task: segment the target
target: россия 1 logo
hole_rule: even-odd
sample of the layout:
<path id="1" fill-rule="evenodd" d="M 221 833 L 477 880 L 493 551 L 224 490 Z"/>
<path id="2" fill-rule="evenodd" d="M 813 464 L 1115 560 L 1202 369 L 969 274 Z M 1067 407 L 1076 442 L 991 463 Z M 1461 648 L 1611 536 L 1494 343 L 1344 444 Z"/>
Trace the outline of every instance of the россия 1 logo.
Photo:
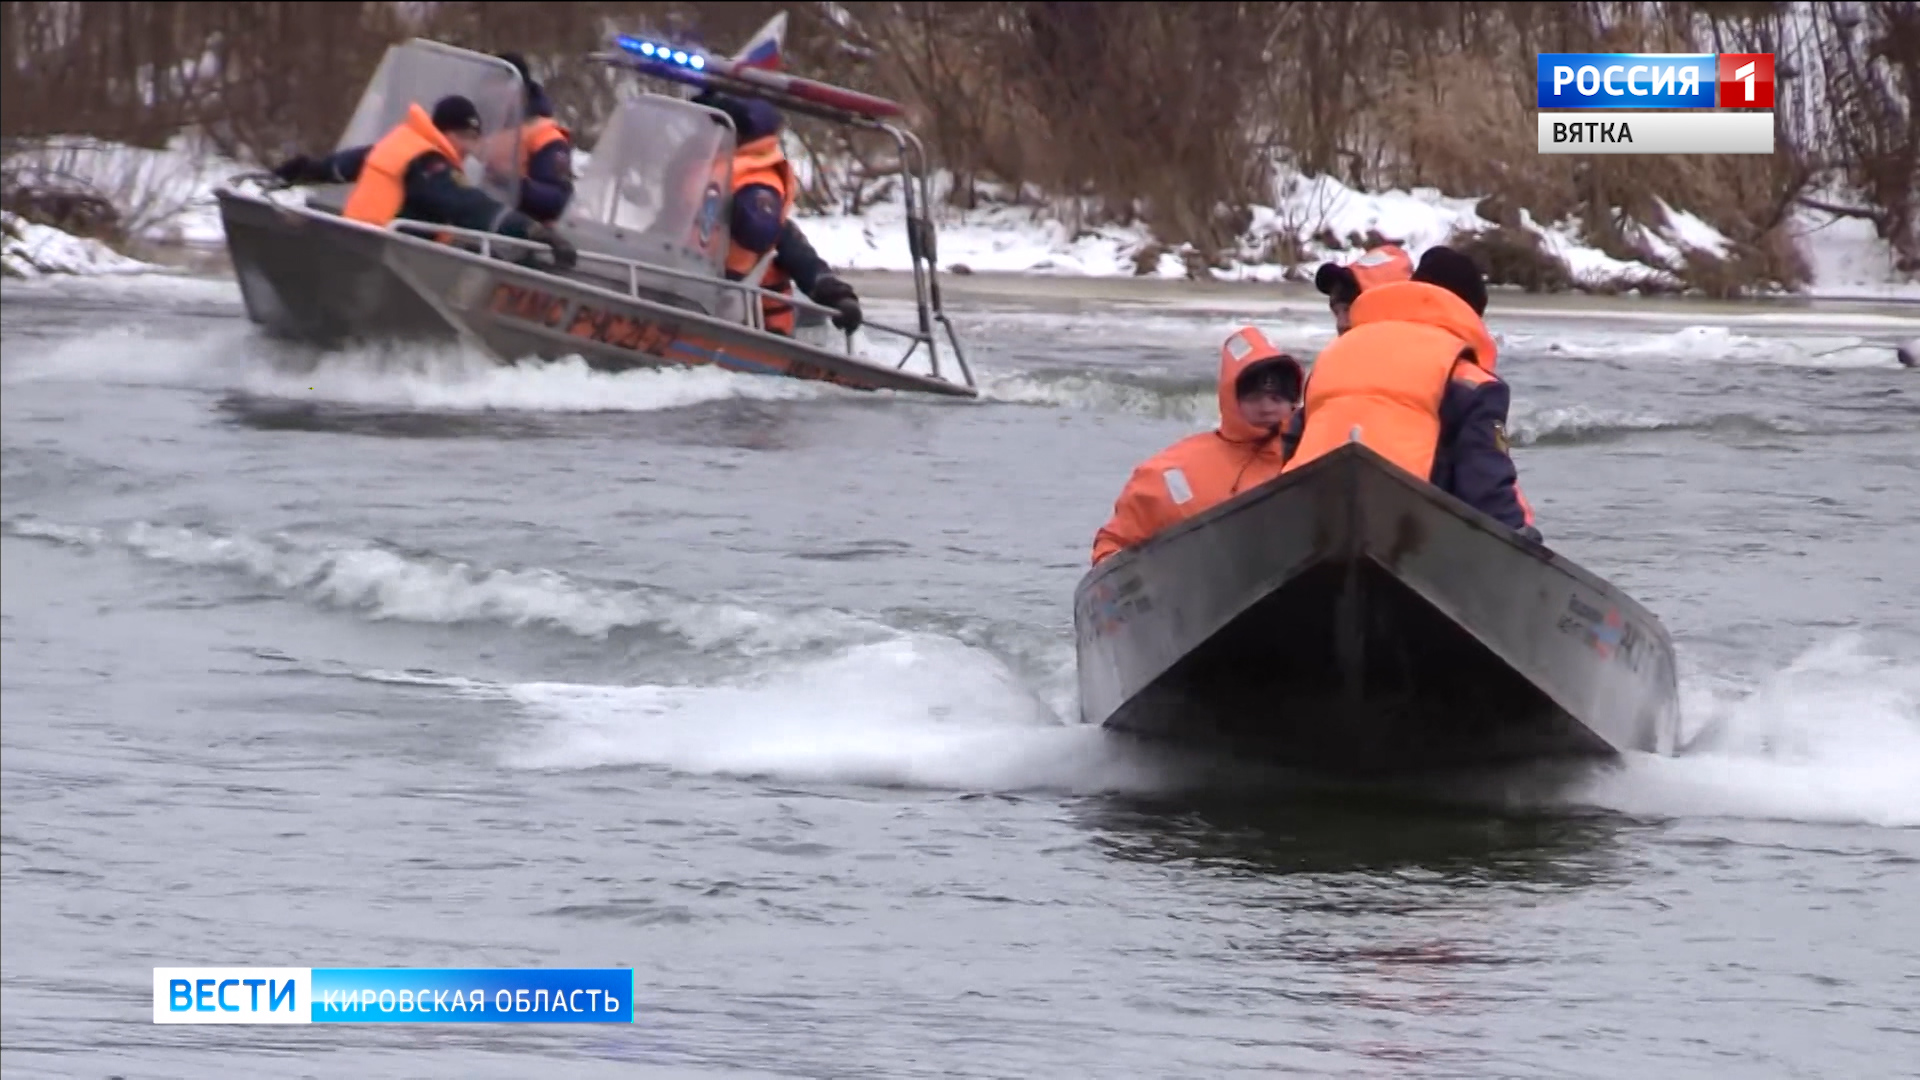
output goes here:
<path id="1" fill-rule="evenodd" d="M 1536 118 L 1540 153 L 1673 155 L 1678 154 L 1772 154 L 1775 141 L 1773 54 L 1589 53 L 1543 53 L 1537 55 Z"/>
<path id="2" fill-rule="evenodd" d="M 1774 53 L 1717 53 L 1718 108 L 1773 109 L 1775 104 L 1775 68 Z"/>

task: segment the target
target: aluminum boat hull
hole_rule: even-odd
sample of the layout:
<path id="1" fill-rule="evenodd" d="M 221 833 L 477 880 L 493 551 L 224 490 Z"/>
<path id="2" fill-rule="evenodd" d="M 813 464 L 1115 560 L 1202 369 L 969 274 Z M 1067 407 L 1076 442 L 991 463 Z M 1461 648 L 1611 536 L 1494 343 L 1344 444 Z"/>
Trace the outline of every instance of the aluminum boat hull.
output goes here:
<path id="1" fill-rule="evenodd" d="M 1676 670 L 1670 637 L 1654 616 L 1611 584 L 1399 469 L 1362 445 L 1350 444 L 1107 560 L 1087 574 L 1075 592 L 1075 627 L 1082 720 L 1151 738 L 1209 744 L 1289 768 L 1347 774 L 1380 774 L 1495 766 L 1524 760 L 1615 756 L 1628 752 L 1672 753 L 1678 724 Z"/>
<path id="2" fill-rule="evenodd" d="M 658 290 L 638 296 L 585 273 L 556 273 L 391 230 L 373 228 L 318 210 L 289 207 L 224 189 L 217 194 L 227 241 L 249 318 L 278 336 L 333 349 L 363 342 L 468 343 L 504 362 L 581 356 L 595 370 L 714 365 L 736 371 L 827 382 L 862 390 L 898 390 L 977 398 L 974 388 L 835 352 L 715 317 L 686 296 Z"/>

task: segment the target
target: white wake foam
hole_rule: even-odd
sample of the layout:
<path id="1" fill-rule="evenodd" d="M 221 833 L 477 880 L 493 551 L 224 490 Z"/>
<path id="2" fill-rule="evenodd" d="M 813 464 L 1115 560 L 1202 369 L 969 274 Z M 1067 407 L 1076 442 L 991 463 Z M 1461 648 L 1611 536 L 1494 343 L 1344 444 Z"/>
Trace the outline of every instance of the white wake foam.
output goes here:
<path id="1" fill-rule="evenodd" d="M 1728 325 L 1700 324 L 1669 331 L 1642 332 L 1570 330 L 1564 333 L 1537 333 L 1515 336 L 1515 346 L 1552 355 L 1619 360 L 1669 360 L 1689 362 L 1765 364 L 1824 369 L 1897 367 L 1893 345 L 1849 334 L 1821 333 L 1758 336 L 1740 333 Z"/>
<path id="2" fill-rule="evenodd" d="M 1564 802 L 1650 817 L 1718 817 L 1920 828 L 1920 666 L 1872 654 L 1857 636 L 1846 636 L 1811 650 L 1756 687 L 1742 693 L 1695 686 L 1687 696 L 1685 749 L 1673 758 L 1634 754 L 1621 767 L 1599 771 L 1556 798 Z"/>
<path id="3" fill-rule="evenodd" d="M 518 768 L 564 770 L 643 765 L 699 774 L 960 790 L 1101 792 L 1162 790 L 1181 781 L 1181 763 L 1155 756 L 1092 727 L 1063 722 L 996 657 L 948 638 L 916 635 L 851 648 L 829 659 L 779 667 L 732 685 L 619 687 L 540 683 L 503 688 L 539 722 L 538 730 L 512 757 Z"/>
<path id="4" fill-rule="evenodd" d="M 834 392 L 839 388 L 789 379 L 742 374 L 715 367 L 644 369 L 613 373 L 591 370 L 582 358 L 503 365 L 481 356 L 450 349 L 418 352 L 405 356 L 367 351 L 331 356 L 306 373 L 258 368 L 247 373 L 236 388 L 257 396 L 428 412 L 518 411 L 583 413 L 659 411 L 730 399 L 773 401 L 810 399 Z"/>
<path id="5" fill-rule="evenodd" d="M 373 619 L 432 624 L 492 623 L 556 628 L 587 638 L 602 638 L 618 628 L 653 629 L 675 635 L 694 648 L 759 654 L 874 638 L 894 633 L 880 624 L 836 611 L 768 612 L 740 605 L 694 600 L 643 587 L 613 588 L 576 581 L 563 573 L 544 569 L 485 569 L 459 561 L 404 554 L 362 542 L 327 542 L 283 536 L 260 538 L 138 523 L 116 531 L 27 520 L 7 523 L 7 532 L 90 548 L 117 547 L 157 562 L 235 572 L 320 606 L 357 611 Z"/>
<path id="6" fill-rule="evenodd" d="M 713 367 L 642 369 L 613 373 L 592 370 L 578 357 L 550 362 L 528 361 L 508 366 L 463 348 L 362 348 L 326 354 L 301 354 L 266 342 L 244 323 L 188 336 L 168 335 L 148 325 L 127 324 L 66 338 L 41 348 L 10 350 L 4 376 L 8 383 L 67 382 L 176 387 L 329 404 L 435 412 L 518 411 L 568 413 L 652 412 L 729 399 L 784 401 L 853 393 L 827 384 L 733 372 Z"/>
<path id="7" fill-rule="evenodd" d="M 64 338 L 44 345 L 9 345 L 4 366 L 6 384 L 63 383 L 90 383 L 144 387 L 215 388 L 242 371 L 237 361 L 242 358 L 252 335 L 243 326 L 233 325 L 188 336 L 170 335 L 152 325 L 132 321 Z"/>
<path id="8" fill-rule="evenodd" d="M 1620 432 L 1657 431 L 1679 426 L 1678 422 L 1647 410 L 1615 410 L 1584 405 L 1537 407 L 1515 404 L 1508 427 L 1513 445 L 1530 445 L 1545 441 L 1564 440 Z"/>
<path id="9" fill-rule="evenodd" d="M 710 775 L 989 791 L 1046 790 L 1083 793 L 1258 790 L 1259 770 L 1136 742 L 1068 721 L 994 656 L 944 637 L 912 636 L 853 647 L 833 657 L 767 669 L 739 683 L 711 686 L 524 684 L 490 691 L 519 702 L 537 722 L 537 731 L 512 756 L 516 767 L 563 770 L 642 765 Z M 1539 809 L 1595 808 L 1655 818 L 1721 817 L 1901 827 L 1920 826 L 1920 668 L 1873 657 L 1849 639 L 1813 651 L 1753 691 L 1736 697 L 1697 689 L 1686 704 L 1692 742 L 1674 759 L 1635 754 L 1621 765 L 1543 784 L 1537 776 L 1506 779 L 1497 799 Z M 1469 792 L 1449 785 L 1449 793 L 1478 803 L 1490 793 L 1477 783 Z"/>
<path id="10" fill-rule="evenodd" d="M 1682 419 L 1647 410 L 1624 410 L 1584 405 L 1552 406 L 1514 405 L 1508 430 L 1513 444 L 1523 446 L 1545 443 L 1583 442 L 1610 436 L 1666 431 L 1708 431 L 1726 434 L 1798 434 L 1809 430 L 1805 424 L 1788 419 L 1764 417 L 1747 413 L 1726 413 Z"/>
<path id="11" fill-rule="evenodd" d="M 1145 379 L 1124 379 L 1090 373 L 1040 375 L 1011 371 L 982 373 L 978 376 L 983 400 L 1007 404 L 1037 405 L 1081 411 L 1129 414 L 1157 419 L 1175 419 L 1191 424 L 1198 430 L 1219 424 L 1217 390 L 1209 380 L 1205 385 L 1177 383 L 1170 378 L 1158 385 Z"/>

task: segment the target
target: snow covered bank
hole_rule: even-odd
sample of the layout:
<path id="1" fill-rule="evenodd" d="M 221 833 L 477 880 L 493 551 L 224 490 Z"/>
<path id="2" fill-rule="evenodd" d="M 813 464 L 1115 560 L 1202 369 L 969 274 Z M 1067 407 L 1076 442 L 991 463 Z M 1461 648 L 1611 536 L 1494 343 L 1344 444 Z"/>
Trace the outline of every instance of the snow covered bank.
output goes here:
<path id="1" fill-rule="evenodd" d="M 1374 193 L 1360 192 L 1333 178 L 1286 174 L 1276 186 L 1274 205 L 1250 207 L 1251 220 L 1229 262 L 1206 271 L 1215 279 L 1246 281 L 1309 280 L 1321 261 L 1353 259 L 1379 239 L 1398 241 L 1415 255 L 1458 235 L 1486 232 L 1496 226 L 1480 214 L 1480 200 L 1447 196 L 1432 188 Z M 937 215 L 939 264 L 943 270 L 1084 275 L 1186 277 L 1190 250 L 1167 250 L 1142 229 L 1111 226 L 1075 230 L 1050 206 L 992 204 L 970 212 L 942 207 Z M 1673 287 L 1682 258 L 1690 251 L 1722 256 L 1730 249 L 1728 239 L 1698 217 L 1661 204 L 1667 220 L 1658 228 L 1641 227 L 1637 239 L 1652 261 L 1620 260 L 1580 241 L 1576 222 L 1542 226 L 1525 209 L 1518 211 L 1521 227 L 1535 235 L 1542 250 L 1563 264 L 1568 279 L 1581 289 L 1621 290 L 1643 282 Z M 1815 273 L 1808 294 L 1920 298 L 1920 282 L 1896 280 L 1888 246 L 1874 236 L 1871 224 L 1801 210 L 1794 229 Z M 819 252 L 837 267 L 870 270 L 908 270 L 902 204 L 896 198 L 873 205 L 858 216 L 835 214 L 802 217 L 803 225 Z"/>
<path id="2" fill-rule="evenodd" d="M 119 211 L 121 227 L 128 237 L 147 241 L 219 245 L 224 243 L 212 190 L 247 167 L 211 154 L 190 137 L 179 136 L 166 149 L 154 150 L 78 137 L 54 139 L 8 156 L 6 166 L 12 182 L 48 188 L 87 191 L 104 197 Z"/>
<path id="3" fill-rule="evenodd" d="M 1447 196 L 1432 188 L 1370 193 L 1356 190 L 1333 178 L 1282 171 L 1271 205 L 1247 208 L 1248 224 L 1227 260 L 1203 271 L 1215 279 L 1243 281 L 1309 280 L 1320 261 L 1352 258 L 1378 240 L 1397 240 L 1415 254 L 1459 236 L 1493 230 L 1478 199 Z M 1106 277 L 1118 276 L 1185 277 L 1198 261 L 1191 250 L 1167 248 L 1140 227 L 1077 227 L 1058 200 L 984 200 L 977 210 L 961 211 L 945 206 L 946 177 L 935 178 L 939 262 L 942 270 Z M 143 241 L 219 247 L 223 240 L 212 189 L 249 167 L 213 156 L 183 135 L 164 150 L 147 150 L 83 139 L 62 139 L 8 158 L 9 171 L 48 183 L 76 185 L 104 196 L 119 209 L 125 234 Z M 1728 239 L 1694 215 L 1661 204 L 1666 220 L 1631 237 L 1646 254 L 1644 262 L 1613 257 L 1580 241 L 1577 222 L 1542 225 L 1522 208 L 1518 227 L 1533 238 L 1543 253 L 1560 263 L 1574 288 L 1623 292 L 1641 284 L 1671 288 L 1688 251 L 1725 255 Z M 1814 273 L 1808 295 L 1920 298 L 1920 281 L 1899 279 L 1888 247 L 1866 222 L 1801 209 L 1794 219 L 1793 232 Z M 859 214 L 802 214 L 800 220 L 821 255 L 841 269 L 895 271 L 909 270 L 902 204 L 895 190 Z M 120 256 L 94 241 L 50 239 L 56 231 L 22 222 L 36 239 L 7 239 L 7 265 L 17 273 L 122 274 L 161 269 Z M 804 182 L 815 165 L 796 149 L 794 159 Z M 576 156 L 576 169 L 588 168 L 590 154 Z"/>
<path id="4" fill-rule="evenodd" d="M 9 184 L 32 189 L 99 196 L 118 212 L 117 231 L 130 242 L 151 245 L 187 245 L 217 249 L 225 244 L 214 190 L 236 174 L 251 171 L 247 166 L 209 153 L 192 138 L 181 135 L 165 149 L 147 149 L 80 137 L 53 139 L 10 155 L 5 162 Z M 102 241 L 77 236 L 53 226 L 31 222 L 8 213 L 5 265 L 8 276 L 29 277 L 64 275 L 88 277 L 180 273 L 173 268 L 127 256 Z"/>

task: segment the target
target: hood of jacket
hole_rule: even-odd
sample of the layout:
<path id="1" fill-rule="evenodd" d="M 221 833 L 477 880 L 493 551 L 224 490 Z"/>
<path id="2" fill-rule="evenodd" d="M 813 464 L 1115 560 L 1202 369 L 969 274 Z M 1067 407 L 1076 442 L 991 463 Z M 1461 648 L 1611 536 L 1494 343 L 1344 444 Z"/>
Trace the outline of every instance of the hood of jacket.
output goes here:
<path id="1" fill-rule="evenodd" d="M 1250 443 L 1273 437 L 1273 432 L 1254 426 L 1243 417 L 1238 406 L 1237 383 L 1248 372 L 1277 365 L 1292 369 L 1295 388 L 1299 387 L 1304 376 L 1302 365 L 1293 357 L 1278 349 L 1259 331 L 1251 327 L 1242 327 L 1227 338 L 1221 347 L 1217 389 L 1220 420 L 1218 431 L 1223 438 L 1236 443 Z"/>
<path id="2" fill-rule="evenodd" d="M 1352 304 L 1350 314 L 1352 326 L 1386 322 L 1408 322 L 1435 327 L 1447 332 L 1472 348 L 1477 365 L 1489 373 L 1495 373 L 1498 352 L 1497 347 L 1483 320 L 1468 303 L 1447 289 L 1423 282 L 1405 281 L 1368 288 Z"/>

